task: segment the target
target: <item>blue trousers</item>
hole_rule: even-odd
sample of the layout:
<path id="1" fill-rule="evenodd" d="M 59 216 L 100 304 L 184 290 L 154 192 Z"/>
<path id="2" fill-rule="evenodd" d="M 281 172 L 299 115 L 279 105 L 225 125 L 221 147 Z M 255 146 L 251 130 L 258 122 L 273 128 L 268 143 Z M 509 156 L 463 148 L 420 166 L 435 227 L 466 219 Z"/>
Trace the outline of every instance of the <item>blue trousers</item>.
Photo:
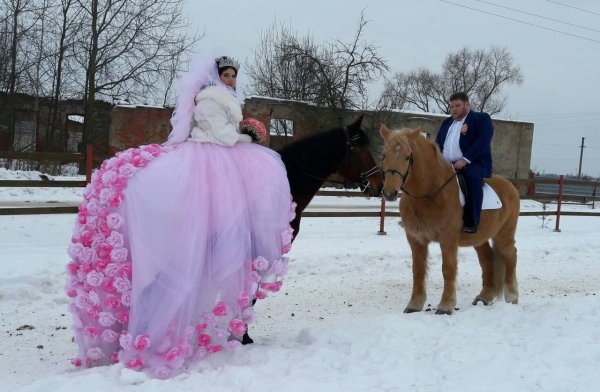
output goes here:
<path id="1" fill-rule="evenodd" d="M 477 174 L 471 173 L 470 174 L 468 169 L 463 171 L 463 173 L 467 188 L 467 195 L 465 199 L 465 205 L 463 211 L 463 220 L 466 225 L 478 224 L 480 221 L 480 217 L 483 198 L 483 177 Z"/>

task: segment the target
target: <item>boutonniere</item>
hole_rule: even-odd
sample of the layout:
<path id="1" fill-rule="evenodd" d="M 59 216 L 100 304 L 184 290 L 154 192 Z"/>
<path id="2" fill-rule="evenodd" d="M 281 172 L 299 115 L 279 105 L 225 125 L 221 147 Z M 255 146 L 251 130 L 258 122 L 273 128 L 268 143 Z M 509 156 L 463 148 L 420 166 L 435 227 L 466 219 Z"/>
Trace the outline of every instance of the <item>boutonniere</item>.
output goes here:
<path id="1" fill-rule="evenodd" d="M 461 134 L 466 135 L 466 134 L 468 131 L 468 126 L 467 124 L 463 124 L 460 130 Z"/>

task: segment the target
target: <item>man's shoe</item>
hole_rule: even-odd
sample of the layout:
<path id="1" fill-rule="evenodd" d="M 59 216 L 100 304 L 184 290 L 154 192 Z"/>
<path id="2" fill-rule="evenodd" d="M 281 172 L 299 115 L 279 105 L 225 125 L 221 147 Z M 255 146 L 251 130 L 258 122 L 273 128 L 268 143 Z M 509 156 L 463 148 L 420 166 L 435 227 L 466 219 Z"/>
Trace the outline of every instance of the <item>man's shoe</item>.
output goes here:
<path id="1" fill-rule="evenodd" d="M 463 228 L 463 232 L 468 233 L 476 233 L 478 230 L 478 224 L 474 224 L 470 225 L 464 225 Z"/>

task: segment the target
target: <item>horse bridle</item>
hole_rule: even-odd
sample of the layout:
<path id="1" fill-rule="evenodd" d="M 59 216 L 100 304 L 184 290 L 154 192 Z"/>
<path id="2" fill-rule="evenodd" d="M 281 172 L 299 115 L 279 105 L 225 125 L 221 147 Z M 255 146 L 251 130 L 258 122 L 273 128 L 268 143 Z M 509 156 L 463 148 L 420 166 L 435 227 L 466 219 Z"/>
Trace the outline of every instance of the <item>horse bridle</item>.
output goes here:
<path id="1" fill-rule="evenodd" d="M 400 175 L 402 182 L 400 189 L 404 193 L 411 197 L 419 199 L 430 198 L 438 193 L 456 176 L 456 172 L 451 175 L 443 184 L 434 191 L 423 195 L 415 195 L 409 192 L 404 186 L 414 162 L 412 151 L 408 159 L 409 163 L 404 175 L 395 169 L 388 169 L 383 172 L 385 178 L 386 174 Z"/>
<path id="2" fill-rule="evenodd" d="M 358 150 L 361 148 L 354 145 L 354 143 L 360 140 L 360 134 L 357 134 L 351 137 L 350 136 L 346 127 L 344 127 L 343 131 L 346 138 L 346 148 L 344 154 L 344 158 L 338 169 L 338 171 L 348 164 L 350 155 L 354 150 Z M 360 173 L 358 186 L 363 193 L 370 185 L 369 177 L 382 170 L 377 164 L 368 170 L 362 171 L 362 163 L 358 159 L 358 165 Z M 303 173 L 308 177 L 325 182 L 325 181 L 337 184 L 340 184 L 347 188 L 350 182 L 346 181 L 338 181 L 312 175 L 308 173 Z"/>

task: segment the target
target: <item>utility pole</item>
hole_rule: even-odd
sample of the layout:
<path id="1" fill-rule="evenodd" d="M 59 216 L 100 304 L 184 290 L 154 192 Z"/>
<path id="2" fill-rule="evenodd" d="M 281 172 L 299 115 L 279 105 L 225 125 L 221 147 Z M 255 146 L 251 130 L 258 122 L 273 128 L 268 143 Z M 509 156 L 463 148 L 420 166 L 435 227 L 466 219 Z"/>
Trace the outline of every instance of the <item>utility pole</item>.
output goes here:
<path id="1" fill-rule="evenodd" d="M 583 150 L 585 147 L 584 143 L 585 137 L 582 137 L 582 139 L 580 149 L 579 169 L 578 172 L 578 179 L 582 178 L 581 177 L 582 161 L 583 154 Z"/>

